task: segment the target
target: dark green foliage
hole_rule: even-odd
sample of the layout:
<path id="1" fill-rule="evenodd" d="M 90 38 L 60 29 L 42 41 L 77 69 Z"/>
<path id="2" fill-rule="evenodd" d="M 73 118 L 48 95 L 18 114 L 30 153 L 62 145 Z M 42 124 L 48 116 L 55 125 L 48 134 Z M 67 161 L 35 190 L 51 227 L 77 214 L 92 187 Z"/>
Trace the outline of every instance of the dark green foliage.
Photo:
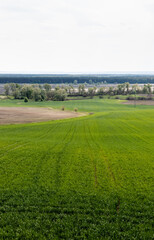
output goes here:
<path id="1" fill-rule="evenodd" d="M 63 101 L 66 99 L 67 95 L 67 93 L 65 89 L 61 89 L 58 87 L 55 88 L 55 90 L 51 90 L 51 86 L 48 84 L 44 84 L 43 86 L 37 85 L 39 84 L 31 85 L 19 85 L 12 83 L 10 84 L 5 84 L 4 87 L 6 89 L 5 92 L 7 94 L 11 93 L 14 98 L 17 99 L 23 99 L 27 98 L 28 99 L 32 99 L 37 102 L 40 101 L 48 100 L 59 101 Z M 44 86 L 44 90 L 43 88 Z"/>
<path id="2" fill-rule="evenodd" d="M 48 83 L 52 84 L 59 83 L 57 84 L 64 83 L 73 83 L 76 85 L 77 83 L 82 84 L 86 82 L 89 82 L 90 84 L 95 83 L 101 82 L 108 83 L 116 83 L 120 84 L 126 82 L 128 82 L 132 84 L 139 83 L 154 83 L 154 74 L 76 74 L 78 75 L 72 74 L 0 74 L 0 83 L 8 83 L 12 82 L 17 83 L 30 83 L 28 84 L 37 83 Z"/>
<path id="3" fill-rule="evenodd" d="M 44 86 L 44 88 L 47 92 L 51 90 L 51 85 L 46 83 L 47 84 L 42 85 Z"/>
<path id="4" fill-rule="evenodd" d="M 12 94 L 15 99 L 24 99 L 22 98 L 27 96 L 24 96 L 26 95 L 22 96 L 20 91 L 17 87 L 13 92 Z"/>
<path id="5" fill-rule="evenodd" d="M 65 100 L 67 95 L 66 91 L 62 89 L 59 89 L 55 91 L 54 92 L 53 100 L 56 101 L 64 101 Z"/>
<path id="6" fill-rule="evenodd" d="M 26 96 L 24 99 L 24 102 L 28 102 L 28 98 Z"/>
<path id="7" fill-rule="evenodd" d="M 5 84 L 4 86 L 5 92 L 5 94 L 7 97 L 10 93 L 10 89 L 9 84 Z"/>
<path id="8" fill-rule="evenodd" d="M 98 98 L 103 99 L 103 96 L 101 95 L 98 96 L 100 97 Z"/>
<path id="9" fill-rule="evenodd" d="M 1 216 L 1 229 L 3 229 L 0 233 L 0 238 L 11 239 L 27 239 L 31 240 L 36 239 L 90 239 L 115 239 L 120 240 L 127 239 L 125 240 L 134 239 L 152 239 L 152 220 L 150 210 L 152 208 L 151 199 L 144 199 L 144 201 L 137 196 L 133 199 L 120 197 L 120 202 L 121 206 L 119 212 L 117 212 L 117 206 L 119 199 L 117 195 L 113 193 L 104 196 L 98 195 L 80 195 L 75 192 L 71 192 L 61 195 L 51 191 L 39 188 L 35 191 L 28 191 L 24 190 L 15 192 L 1 192 L 1 206 L 0 210 Z M 135 210 L 135 214 L 133 214 L 133 210 Z M 148 218 L 148 222 L 144 220 Z"/>
<path id="10" fill-rule="evenodd" d="M 33 93 L 33 99 L 36 101 L 41 101 L 42 99 L 41 93 L 41 89 L 39 88 L 34 88 Z"/>

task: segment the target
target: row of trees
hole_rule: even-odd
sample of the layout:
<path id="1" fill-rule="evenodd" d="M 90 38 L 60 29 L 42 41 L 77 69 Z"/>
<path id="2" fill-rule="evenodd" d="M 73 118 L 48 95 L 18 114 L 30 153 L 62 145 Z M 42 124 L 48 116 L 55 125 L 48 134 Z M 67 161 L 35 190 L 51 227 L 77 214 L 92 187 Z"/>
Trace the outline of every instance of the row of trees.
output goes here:
<path id="1" fill-rule="evenodd" d="M 131 86 L 130 85 L 127 81 L 126 83 L 120 84 L 114 87 L 103 87 L 98 90 L 99 95 L 100 94 L 117 95 L 123 95 L 140 94 L 147 94 L 149 95 L 153 93 L 152 85 L 148 84 L 144 84 L 143 86 L 139 86 L 138 84 L 135 84 Z"/>
<path id="2" fill-rule="evenodd" d="M 132 85 L 131 87 L 128 82 L 121 84 L 120 84 L 113 87 L 109 86 L 111 87 L 105 86 L 106 87 L 97 88 L 96 86 L 88 88 L 83 84 L 77 85 L 76 89 L 72 85 L 68 85 L 56 86 L 53 90 L 50 84 L 46 84 L 40 85 L 36 84 L 32 85 L 21 85 L 13 83 L 7 84 L 4 85 L 6 96 L 10 95 L 14 96 L 15 99 L 22 99 L 26 98 L 28 99 L 32 99 L 36 101 L 50 100 L 59 101 L 63 101 L 65 100 L 67 96 L 80 96 L 93 98 L 93 96 L 97 95 L 101 96 L 106 95 L 114 96 L 115 95 L 122 95 L 141 94 L 145 94 L 149 95 L 153 94 L 152 85 L 148 84 L 146 84 L 142 87 L 137 84 Z"/>
<path id="3" fill-rule="evenodd" d="M 16 99 L 25 99 L 26 102 L 28 99 L 32 99 L 36 101 L 52 100 L 55 101 L 63 101 L 66 99 L 67 95 L 67 93 L 65 89 L 62 89 L 58 87 L 53 90 L 51 90 L 51 85 L 47 84 L 41 85 L 36 84 L 32 85 L 21 85 L 13 83 L 9 83 L 11 84 L 5 84 L 4 87 L 6 96 L 11 95 Z"/>
<path id="4" fill-rule="evenodd" d="M 126 83 L 120 84 L 113 86 L 107 86 L 99 88 L 96 87 L 96 86 L 88 88 L 83 84 L 79 85 L 78 84 L 78 89 L 76 92 L 74 91 L 72 86 L 68 86 L 67 91 L 69 95 L 74 95 L 87 96 L 102 95 L 108 95 L 112 96 L 117 95 L 123 95 L 140 94 L 145 94 L 149 95 L 153 93 L 154 93 L 153 89 L 151 84 L 145 84 L 142 86 L 141 86 L 137 84 L 131 85 L 127 82 Z"/>

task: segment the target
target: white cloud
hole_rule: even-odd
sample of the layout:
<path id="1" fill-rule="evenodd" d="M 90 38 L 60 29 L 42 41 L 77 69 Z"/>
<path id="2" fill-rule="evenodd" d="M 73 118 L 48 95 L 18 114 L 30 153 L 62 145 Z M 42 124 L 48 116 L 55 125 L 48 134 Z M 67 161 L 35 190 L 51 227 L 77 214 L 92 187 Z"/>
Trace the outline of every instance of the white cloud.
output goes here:
<path id="1" fill-rule="evenodd" d="M 153 58 L 154 54 L 154 0 L 59 0 L 0 0 L 0 71 L 30 71 L 69 72 L 92 71 L 96 72 L 111 71 L 152 71 L 154 68 L 154 62 Z"/>

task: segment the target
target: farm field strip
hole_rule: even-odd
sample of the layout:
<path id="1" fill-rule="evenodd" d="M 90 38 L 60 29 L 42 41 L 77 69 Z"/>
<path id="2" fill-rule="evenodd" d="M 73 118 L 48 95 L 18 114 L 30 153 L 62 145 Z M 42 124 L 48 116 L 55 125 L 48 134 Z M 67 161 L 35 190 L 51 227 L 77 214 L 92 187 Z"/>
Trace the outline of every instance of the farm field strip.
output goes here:
<path id="1" fill-rule="evenodd" d="M 86 109 L 87 103 L 87 109 L 95 114 L 80 118 L 31 124 L 20 125 L 0 126 L 0 154 L 6 154 L 1 156 L 0 161 L 0 239 L 7 239 L 119 239 L 148 239 L 152 239 L 152 230 L 153 216 L 152 212 L 153 202 L 153 126 L 153 122 L 154 112 L 150 105 L 145 110 L 143 106 L 139 109 L 133 109 L 132 106 L 121 105 L 108 100 L 100 101 L 96 99 L 77 102 L 80 106 L 77 108 Z M 73 100 L 72 103 L 65 103 L 73 106 Z M 60 103 L 52 103 L 57 106 Z"/>

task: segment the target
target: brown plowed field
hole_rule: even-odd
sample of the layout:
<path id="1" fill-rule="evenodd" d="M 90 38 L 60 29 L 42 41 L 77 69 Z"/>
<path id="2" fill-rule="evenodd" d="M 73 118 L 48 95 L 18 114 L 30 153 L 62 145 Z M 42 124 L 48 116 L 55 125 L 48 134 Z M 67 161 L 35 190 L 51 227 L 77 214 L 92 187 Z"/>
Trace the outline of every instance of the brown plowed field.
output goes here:
<path id="1" fill-rule="evenodd" d="M 84 114 L 67 111 L 58 110 L 46 108 L 41 108 L 23 107 L 0 107 L 0 124 L 9 124 L 26 123 L 39 122 L 53 120 L 63 119 L 68 118 L 72 118 L 77 117 L 85 115 Z"/>

